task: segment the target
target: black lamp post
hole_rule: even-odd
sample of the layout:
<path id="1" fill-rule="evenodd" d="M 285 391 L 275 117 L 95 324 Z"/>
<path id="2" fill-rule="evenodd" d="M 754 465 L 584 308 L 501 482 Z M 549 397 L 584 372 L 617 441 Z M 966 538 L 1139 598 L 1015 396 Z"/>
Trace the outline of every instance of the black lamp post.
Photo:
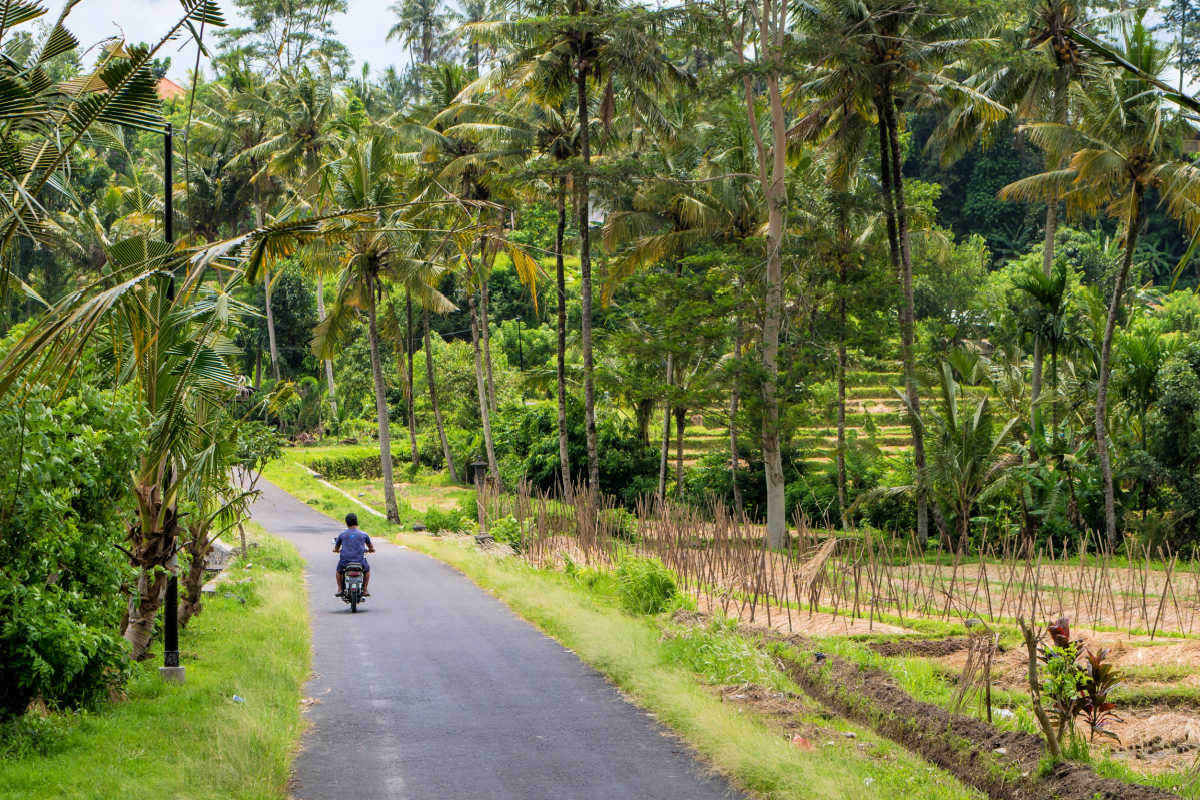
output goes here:
<path id="1" fill-rule="evenodd" d="M 171 541 L 172 553 L 164 607 L 164 661 L 159 675 L 168 682 L 183 683 L 185 678 L 185 668 L 180 665 L 178 638 L 178 560 L 174 541 Z M 164 238 L 167 243 L 173 243 L 173 201 L 172 194 L 173 170 L 172 123 L 167 122 L 164 129 Z M 175 294 L 174 272 L 168 287 L 168 299 L 173 301 Z M 168 467 L 168 483 L 171 479 L 170 467 Z"/>

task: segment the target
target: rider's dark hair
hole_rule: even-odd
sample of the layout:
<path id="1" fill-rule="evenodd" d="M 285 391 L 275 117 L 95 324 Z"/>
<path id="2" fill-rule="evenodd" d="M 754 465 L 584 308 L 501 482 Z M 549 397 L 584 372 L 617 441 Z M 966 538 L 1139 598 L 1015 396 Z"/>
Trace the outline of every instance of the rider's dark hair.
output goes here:
<path id="1" fill-rule="evenodd" d="M 358 525 L 358 519 L 356 513 L 350 512 L 345 517 L 345 524 L 349 527 L 354 527 Z"/>

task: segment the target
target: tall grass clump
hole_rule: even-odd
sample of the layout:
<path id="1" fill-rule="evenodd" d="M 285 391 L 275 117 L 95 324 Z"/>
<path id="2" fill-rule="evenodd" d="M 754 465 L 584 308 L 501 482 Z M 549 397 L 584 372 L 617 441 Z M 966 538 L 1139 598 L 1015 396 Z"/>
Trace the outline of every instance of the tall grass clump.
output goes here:
<path id="1" fill-rule="evenodd" d="M 618 593 L 622 607 L 634 614 L 658 614 L 668 609 L 679 592 L 674 576 L 657 558 L 645 557 L 628 557 L 621 560 L 616 571 Z"/>

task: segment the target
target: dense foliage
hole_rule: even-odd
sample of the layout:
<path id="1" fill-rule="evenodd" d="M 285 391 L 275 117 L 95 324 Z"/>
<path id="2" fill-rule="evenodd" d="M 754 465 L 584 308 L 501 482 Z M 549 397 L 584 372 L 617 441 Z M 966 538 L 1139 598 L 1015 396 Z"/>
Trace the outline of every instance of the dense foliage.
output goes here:
<path id="1" fill-rule="evenodd" d="M 0 718 L 20 714 L 34 697 L 53 707 L 87 706 L 105 698 L 122 678 L 127 651 L 118 628 L 127 601 L 123 589 L 132 575 L 127 558 L 117 548 L 124 542 L 126 521 L 131 509 L 123 489 L 141 448 L 138 410 L 126 396 L 84 388 L 58 401 L 42 387 L 30 387 L 19 405 L 0 408 L 0 427 L 9 433 L 0 440 L 0 485 L 6 487 L 0 500 L 0 621 Z"/>

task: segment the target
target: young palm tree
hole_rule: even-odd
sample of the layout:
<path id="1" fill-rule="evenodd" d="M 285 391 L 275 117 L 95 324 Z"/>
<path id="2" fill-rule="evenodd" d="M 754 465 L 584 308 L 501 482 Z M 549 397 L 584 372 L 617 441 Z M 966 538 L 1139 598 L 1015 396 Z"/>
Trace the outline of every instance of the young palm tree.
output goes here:
<path id="1" fill-rule="evenodd" d="M 1023 125 L 1033 141 L 1050 153 L 1069 154 L 1068 165 L 1012 183 L 1000 191 L 1002 196 L 1014 199 L 1044 201 L 1062 196 L 1070 210 L 1092 214 L 1105 212 L 1120 219 L 1123 239 L 1123 253 L 1112 290 L 1099 356 L 1094 427 L 1104 489 L 1106 535 L 1109 546 L 1116 544 L 1117 522 L 1107 424 L 1112 342 L 1122 311 L 1127 279 L 1135 251 L 1145 194 L 1156 190 L 1170 214 L 1183 220 L 1193 232 L 1200 223 L 1200 170 L 1178 158 L 1171 148 L 1179 138 L 1174 133 L 1182 121 L 1168 112 L 1161 89 L 1151 80 L 1135 73 L 1093 68 L 1087 90 L 1074 92 L 1079 115 L 1076 128 L 1052 122 Z M 1122 58 L 1146 76 L 1156 78 L 1168 65 L 1168 50 L 1158 44 L 1139 18 L 1122 26 Z"/>
<path id="2" fill-rule="evenodd" d="M 990 399 L 985 396 L 971 407 L 964 408 L 959 386 L 950 363 L 943 362 L 940 375 L 941 408 L 921 422 L 930 429 L 931 475 L 934 485 L 939 487 L 955 517 L 958 548 L 965 550 L 969 542 L 971 513 L 977 501 L 997 486 L 1004 479 L 1006 469 L 1016 463 L 1016 457 L 1006 448 L 1017 421 L 1015 417 L 997 426 L 990 409 Z"/>

